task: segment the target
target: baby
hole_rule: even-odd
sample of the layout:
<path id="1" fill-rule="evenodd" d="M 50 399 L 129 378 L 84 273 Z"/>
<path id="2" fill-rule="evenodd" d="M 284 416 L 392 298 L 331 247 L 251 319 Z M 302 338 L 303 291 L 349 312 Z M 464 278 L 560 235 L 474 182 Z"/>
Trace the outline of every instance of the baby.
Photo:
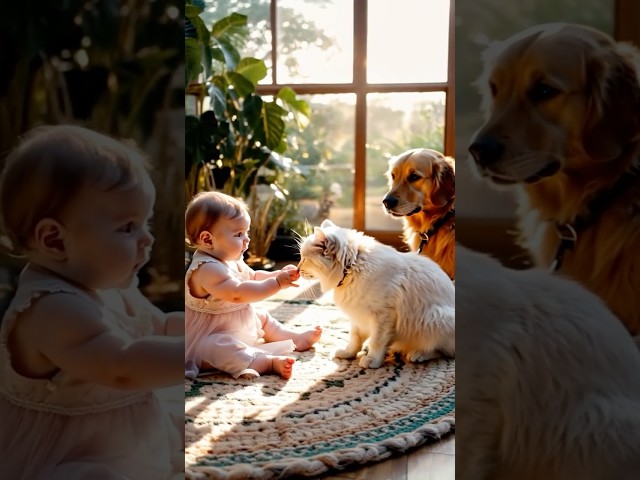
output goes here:
<path id="1" fill-rule="evenodd" d="M 83 128 L 65 125 L 37 128 L 28 133 L 8 158 L 0 182 L 0 220 L 10 253 L 26 257 L 27 263 L 20 275 L 17 290 L 0 326 L 0 448 L 4 478 L 17 480 L 98 478 L 165 479 L 184 469 L 181 435 L 154 389 L 183 382 L 180 366 L 184 351 L 184 313 L 165 314 L 153 306 L 137 289 L 136 274 L 148 260 L 153 238 L 148 228 L 156 193 L 140 152 L 111 138 Z"/>
<path id="2" fill-rule="evenodd" d="M 289 355 L 293 350 L 306 351 L 319 340 L 322 332 L 320 327 L 299 333 L 286 329 L 267 312 L 255 307 L 250 303 L 262 300 L 289 286 L 298 286 L 294 283 L 299 277 L 299 271 L 291 264 L 275 272 L 255 271 L 246 265 L 242 258 L 249 245 L 250 217 L 246 206 L 242 201 L 218 192 L 203 192 L 193 197 L 186 210 L 186 232 L 188 241 L 197 248 L 187 272 L 185 282 L 186 325 L 185 330 L 185 377 L 196 378 L 200 368 L 214 368 L 227 372 L 235 378 L 256 378 L 262 373 L 274 372 L 286 379 L 291 377 L 294 358 Z"/>

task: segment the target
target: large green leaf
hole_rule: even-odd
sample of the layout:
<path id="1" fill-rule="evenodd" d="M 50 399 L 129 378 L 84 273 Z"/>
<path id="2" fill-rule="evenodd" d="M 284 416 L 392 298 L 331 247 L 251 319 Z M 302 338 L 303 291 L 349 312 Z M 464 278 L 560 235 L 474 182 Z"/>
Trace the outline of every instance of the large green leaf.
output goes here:
<path id="1" fill-rule="evenodd" d="M 240 28 L 247 26 L 247 17 L 248 16 L 236 13 L 232 13 L 232 14 L 216 22 L 213 26 L 211 31 L 214 37 L 219 38 L 223 36 L 238 32 Z"/>
<path id="2" fill-rule="evenodd" d="M 311 114 L 311 110 L 310 107 L 306 101 L 297 98 L 295 91 L 289 87 L 284 87 L 279 90 L 276 96 L 276 98 L 280 99 L 288 106 L 291 111 L 297 112 L 303 115 L 308 118 Z"/>
<path id="3" fill-rule="evenodd" d="M 194 17 L 190 19 L 192 23 L 196 30 L 197 37 L 200 42 L 205 44 L 209 44 L 211 35 L 205 24 L 203 20 L 199 15 Z"/>
<path id="4" fill-rule="evenodd" d="M 241 57 L 238 50 L 229 39 L 225 38 L 220 38 L 214 37 L 213 39 L 214 45 L 213 49 L 219 49 L 222 53 L 224 57 L 224 62 L 228 69 L 233 70 L 235 69 Z"/>
<path id="5" fill-rule="evenodd" d="M 251 131 L 254 131 L 254 137 L 258 138 L 264 144 L 264 134 L 258 133 L 263 130 L 261 125 L 262 121 L 262 107 L 263 101 L 261 97 L 257 95 L 251 95 L 244 98 L 243 109 L 243 113 L 245 120 L 246 120 Z"/>
<path id="6" fill-rule="evenodd" d="M 192 4 L 186 4 L 185 7 L 185 16 L 191 20 L 192 22 L 197 16 L 198 18 L 199 14 L 203 12 L 203 9 L 196 5 Z"/>
<path id="7" fill-rule="evenodd" d="M 226 95 L 228 88 L 227 79 L 223 76 L 214 76 L 211 80 L 211 84 L 209 92 L 214 113 L 217 119 L 221 119 L 225 118 L 225 114 L 227 107 Z"/>
<path id="8" fill-rule="evenodd" d="M 292 114 L 296 121 L 297 125 L 300 130 L 304 129 L 308 125 L 311 112 L 310 107 L 306 101 L 298 99 L 294 90 L 289 87 L 284 87 L 277 93 L 276 98 L 279 99 Z"/>
<path id="9" fill-rule="evenodd" d="M 248 79 L 255 85 L 257 85 L 259 81 L 266 77 L 268 72 L 264 61 L 251 57 L 246 57 L 239 61 L 236 67 L 236 71 Z"/>
<path id="10" fill-rule="evenodd" d="M 241 74 L 233 71 L 227 73 L 227 77 L 230 84 L 234 86 L 235 89 L 240 97 L 244 97 L 255 91 L 255 85 L 251 81 Z"/>
<path id="11" fill-rule="evenodd" d="M 204 70 L 201 64 L 201 51 L 200 46 L 197 40 L 193 38 L 185 38 L 185 60 L 186 66 L 185 70 L 186 76 L 186 83 L 188 84 L 197 79 L 199 74 Z"/>
<path id="12" fill-rule="evenodd" d="M 262 108 L 263 114 L 263 119 L 262 124 L 265 140 L 265 146 L 271 150 L 273 150 L 278 147 L 284 135 L 285 127 L 285 123 L 282 117 L 286 115 L 286 111 L 279 106 L 274 102 L 263 102 Z"/>
<path id="13" fill-rule="evenodd" d="M 282 154 L 287 150 L 288 146 L 288 145 L 285 138 L 283 137 L 277 147 L 276 147 L 272 150 L 277 153 Z"/>

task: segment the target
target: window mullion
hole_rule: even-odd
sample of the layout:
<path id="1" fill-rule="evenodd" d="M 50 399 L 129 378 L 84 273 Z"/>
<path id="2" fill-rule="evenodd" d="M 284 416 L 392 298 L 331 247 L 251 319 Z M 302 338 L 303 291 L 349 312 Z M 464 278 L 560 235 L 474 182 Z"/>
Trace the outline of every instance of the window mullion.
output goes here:
<path id="1" fill-rule="evenodd" d="M 277 26 L 277 0 L 272 0 L 270 4 L 271 44 L 272 75 L 272 85 L 278 85 L 277 74 L 277 35 L 278 31 Z"/>
<path id="2" fill-rule="evenodd" d="M 367 74 L 366 69 L 367 47 L 367 26 L 368 10 L 367 0 L 354 0 L 354 41 L 353 82 L 356 95 L 355 118 L 354 147 L 354 162 L 355 166 L 353 209 L 353 227 L 359 230 L 364 230 L 365 224 L 365 201 L 366 179 L 366 137 L 367 123 L 366 88 Z"/>
<path id="3" fill-rule="evenodd" d="M 448 74 L 447 83 L 448 87 L 445 98 L 445 113 L 444 136 L 444 154 L 450 156 L 455 156 L 455 27 L 455 1 L 451 0 L 450 5 L 448 51 Z"/>

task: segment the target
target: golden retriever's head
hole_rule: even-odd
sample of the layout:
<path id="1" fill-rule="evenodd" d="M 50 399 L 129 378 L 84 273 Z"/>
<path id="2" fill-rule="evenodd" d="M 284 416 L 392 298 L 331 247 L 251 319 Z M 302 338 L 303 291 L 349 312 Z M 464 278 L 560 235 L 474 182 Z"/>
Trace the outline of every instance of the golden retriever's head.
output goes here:
<path id="1" fill-rule="evenodd" d="M 445 156 L 435 150 L 425 149 L 412 149 L 390 159 L 387 173 L 389 189 L 382 202 L 387 212 L 393 216 L 410 216 L 423 211 L 428 211 L 449 206 L 455 199 L 455 163 L 453 159 Z"/>
<path id="2" fill-rule="evenodd" d="M 477 173 L 497 184 L 534 183 L 565 170 L 575 170 L 618 158 L 629 145 L 640 138 L 640 56 L 634 47 L 614 42 L 609 36 L 588 27 L 565 24 L 547 24 L 528 29 L 488 49 L 484 54 L 485 70 L 478 83 L 483 97 L 483 108 L 488 119 L 476 134 L 469 149 Z"/>

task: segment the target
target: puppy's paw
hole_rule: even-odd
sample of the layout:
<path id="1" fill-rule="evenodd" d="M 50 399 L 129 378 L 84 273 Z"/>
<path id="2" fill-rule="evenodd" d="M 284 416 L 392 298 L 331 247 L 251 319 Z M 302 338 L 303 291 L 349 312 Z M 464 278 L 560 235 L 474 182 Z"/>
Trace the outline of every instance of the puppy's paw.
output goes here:
<path id="1" fill-rule="evenodd" d="M 355 358 L 358 352 L 354 352 L 350 350 L 346 349 L 339 349 L 334 352 L 334 356 L 335 358 L 344 359 L 351 359 Z"/>
<path id="2" fill-rule="evenodd" d="M 442 354 L 437 351 L 412 351 L 407 353 L 406 357 L 407 361 L 415 363 L 424 362 L 434 359 L 441 358 Z"/>
<path id="3" fill-rule="evenodd" d="M 379 368 L 384 362 L 384 358 L 376 358 L 368 354 L 360 358 L 359 365 L 364 368 L 368 368 L 375 369 Z"/>

